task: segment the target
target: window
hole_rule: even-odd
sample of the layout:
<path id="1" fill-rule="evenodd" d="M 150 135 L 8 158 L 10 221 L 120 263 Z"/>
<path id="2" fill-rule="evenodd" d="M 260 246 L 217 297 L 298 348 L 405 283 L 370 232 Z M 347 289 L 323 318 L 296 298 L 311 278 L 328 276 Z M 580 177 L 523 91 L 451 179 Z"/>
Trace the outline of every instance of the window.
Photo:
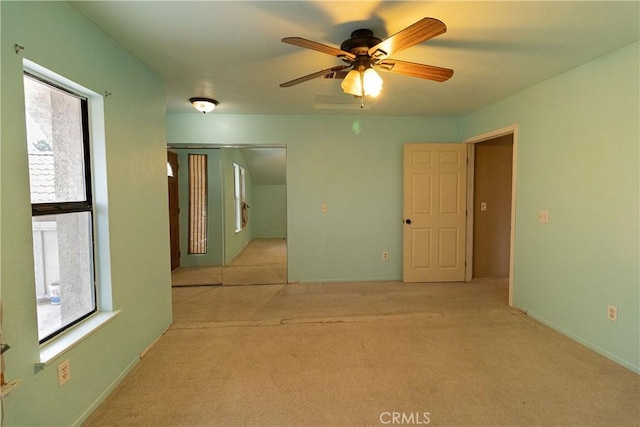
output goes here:
<path id="1" fill-rule="evenodd" d="M 208 211 L 207 206 L 208 202 L 207 191 L 208 186 L 207 175 L 207 155 L 197 154 L 188 154 L 188 160 L 189 182 L 189 241 L 188 254 L 207 254 L 207 217 Z"/>
<path id="2" fill-rule="evenodd" d="M 29 168 L 35 279 L 37 305 L 38 335 L 41 344 L 97 311 L 96 290 L 94 274 L 94 222 L 88 121 L 88 102 L 85 97 L 25 72 L 24 80 L 28 162 Z"/>
<path id="3" fill-rule="evenodd" d="M 245 189 L 245 169 L 237 164 L 233 163 L 234 179 L 234 193 L 235 231 L 239 232 L 246 227 L 248 218 L 248 206 L 246 202 Z"/>

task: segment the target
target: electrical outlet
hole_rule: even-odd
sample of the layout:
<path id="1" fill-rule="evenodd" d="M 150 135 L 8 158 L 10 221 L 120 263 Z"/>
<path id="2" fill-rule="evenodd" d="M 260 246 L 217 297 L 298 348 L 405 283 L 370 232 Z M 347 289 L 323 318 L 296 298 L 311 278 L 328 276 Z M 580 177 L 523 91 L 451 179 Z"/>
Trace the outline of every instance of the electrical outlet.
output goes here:
<path id="1" fill-rule="evenodd" d="M 388 251 L 383 251 L 382 254 L 382 260 L 386 260 L 385 261 L 389 259 L 389 255 Z"/>
<path id="2" fill-rule="evenodd" d="M 608 319 L 617 323 L 618 311 L 616 306 L 608 305 L 607 315 Z"/>
<path id="3" fill-rule="evenodd" d="M 67 359 L 58 365 L 57 369 L 58 377 L 58 381 L 59 387 L 61 387 L 67 382 L 70 380 L 70 366 L 69 359 Z"/>

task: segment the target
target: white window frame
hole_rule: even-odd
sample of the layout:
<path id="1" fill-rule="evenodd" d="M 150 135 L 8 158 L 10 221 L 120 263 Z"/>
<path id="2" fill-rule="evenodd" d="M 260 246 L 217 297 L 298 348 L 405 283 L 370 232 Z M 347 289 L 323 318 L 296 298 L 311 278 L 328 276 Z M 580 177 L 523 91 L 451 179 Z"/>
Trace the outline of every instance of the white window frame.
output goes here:
<path id="1" fill-rule="evenodd" d="M 246 196 L 245 169 L 241 166 L 233 162 L 234 182 L 234 207 L 235 229 L 235 233 L 241 232 L 246 227 L 246 223 L 243 220 L 242 216 L 243 206 L 246 205 Z"/>
<path id="2" fill-rule="evenodd" d="M 95 263 L 93 249 L 95 239 L 93 230 L 94 216 L 90 145 L 88 117 L 88 100 L 83 95 L 59 86 L 56 81 L 35 76 L 25 70 L 23 81 L 69 99 L 77 101 L 79 117 L 75 118 L 79 127 L 79 146 L 66 154 L 74 153 L 82 163 L 74 173 L 77 183 L 83 182 L 81 188 L 75 188 L 72 195 L 66 195 L 60 200 L 57 193 L 34 199 L 32 194 L 32 225 L 34 244 L 34 261 L 36 272 L 36 288 L 44 291 L 44 296 L 50 296 L 51 303 L 38 304 L 38 319 L 39 339 L 41 344 L 50 340 L 94 314 L 98 311 L 94 267 Z M 74 264 L 72 276 L 80 279 L 79 286 L 74 292 L 80 292 L 86 298 L 81 307 L 69 307 L 72 311 L 72 317 L 60 324 L 52 324 L 53 319 L 41 318 L 41 309 L 50 310 L 49 305 L 60 304 L 59 284 L 50 280 L 60 280 L 60 268 L 65 261 L 59 258 L 57 241 L 61 237 L 58 231 L 59 221 L 79 221 L 84 231 L 76 230 L 67 238 L 78 239 L 78 255 L 87 261 L 80 264 Z M 29 145 L 29 126 L 27 126 L 27 144 L 29 155 L 31 181 L 38 178 L 32 174 L 43 167 L 41 162 L 46 159 L 45 163 L 54 162 L 49 166 L 55 169 L 56 157 L 55 153 L 64 154 L 65 150 L 58 152 L 55 143 L 52 151 L 34 151 Z M 40 159 L 37 169 L 31 170 L 32 154 Z M 43 191 L 39 183 L 30 190 Z M 64 179 L 63 174 L 55 177 Z M 67 299 L 63 297 L 62 305 Z M 44 238 L 46 233 L 50 238 Z"/>
<path id="3" fill-rule="evenodd" d="M 97 312 L 51 339 L 40 345 L 39 359 L 35 362 L 37 366 L 44 366 L 53 362 L 56 358 L 81 342 L 109 322 L 119 314 L 121 310 L 114 310 L 111 283 L 111 267 L 110 263 L 108 203 L 104 112 L 104 100 L 103 96 L 74 82 L 69 79 L 27 59 L 23 59 L 23 71 L 47 81 L 51 82 L 60 87 L 76 93 L 86 98 L 88 105 L 89 144 L 91 164 L 91 180 L 93 199 L 93 235 L 94 257 L 94 272 L 96 287 L 96 296 Z M 32 310 L 36 311 L 36 301 L 34 297 Z"/>

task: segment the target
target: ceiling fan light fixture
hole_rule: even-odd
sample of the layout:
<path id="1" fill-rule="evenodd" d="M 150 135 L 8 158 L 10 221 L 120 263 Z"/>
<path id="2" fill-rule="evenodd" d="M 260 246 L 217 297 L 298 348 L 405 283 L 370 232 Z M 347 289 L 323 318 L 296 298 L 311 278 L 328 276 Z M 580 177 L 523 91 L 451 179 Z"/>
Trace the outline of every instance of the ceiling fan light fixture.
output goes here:
<path id="1" fill-rule="evenodd" d="M 374 97 L 378 96 L 381 91 L 383 82 L 382 79 L 375 70 L 371 68 L 367 68 L 364 72 L 355 69 L 350 71 L 344 79 L 341 85 L 344 93 L 360 97 L 363 96 L 363 85 L 364 87 L 364 95 Z"/>
<path id="2" fill-rule="evenodd" d="M 346 76 L 341 84 L 344 93 L 356 96 L 362 96 L 362 82 L 359 70 L 350 70 Z"/>
<path id="3" fill-rule="evenodd" d="M 453 76 L 453 69 L 392 59 L 389 56 L 445 33 L 448 29 L 443 22 L 435 18 L 425 17 L 384 40 L 374 36 L 373 32 L 369 29 L 359 29 L 352 32 L 351 37 L 343 42 L 338 48 L 298 37 L 284 37 L 281 42 L 335 56 L 348 64 L 324 69 L 281 84 L 280 87 L 290 87 L 317 78 L 344 78 L 341 86 L 345 93 L 361 98 L 361 108 L 363 108 L 365 96 L 376 97 L 381 93 L 383 83 L 381 78 L 372 67 L 386 72 L 440 82 L 446 81 Z"/>
<path id="4" fill-rule="evenodd" d="M 376 71 L 372 68 L 367 68 L 363 74 L 363 78 L 364 91 L 365 95 L 373 97 L 377 97 L 380 93 L 382 89 L 383 81 Z"/>
<path id="5" fill-rule="evenodd" d="M 192 105 L 199 111 L 203 113 L 207 113 L 213 111 L 219 103 L 219 102 L 213 99 L 201 97 L 194 97 L 189 100 Z"/>

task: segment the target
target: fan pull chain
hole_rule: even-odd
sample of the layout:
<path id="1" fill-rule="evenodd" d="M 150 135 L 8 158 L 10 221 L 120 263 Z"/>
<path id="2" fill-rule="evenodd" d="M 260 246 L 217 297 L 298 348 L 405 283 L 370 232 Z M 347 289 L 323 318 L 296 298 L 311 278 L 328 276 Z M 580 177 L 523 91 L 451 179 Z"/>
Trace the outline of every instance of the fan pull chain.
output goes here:
<path id="1" fill-rule="evenodd" d="M 360 72 L 361 86 L 361 103 L 360 108 L 364 110 L 365 87 L 364 89 L 364 72 L 361 68 Z"/>

